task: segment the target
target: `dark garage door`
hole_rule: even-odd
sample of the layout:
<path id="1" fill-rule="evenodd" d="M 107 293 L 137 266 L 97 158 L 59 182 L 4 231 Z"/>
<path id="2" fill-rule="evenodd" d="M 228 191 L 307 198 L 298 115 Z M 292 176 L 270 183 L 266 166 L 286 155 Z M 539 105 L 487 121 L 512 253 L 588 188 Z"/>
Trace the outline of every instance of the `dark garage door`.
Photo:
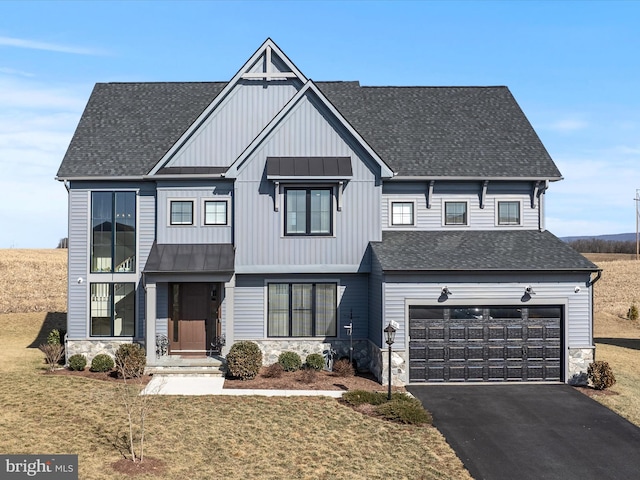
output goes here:
<path id="1" fill-rule="evenodd" d="M 410 382 L 443 381 L 560 381 L 562 372 L 562 306 L 527 307 L 511 306 L 447 307 L 409 306 L 410 339 L 409 344 Z"/>

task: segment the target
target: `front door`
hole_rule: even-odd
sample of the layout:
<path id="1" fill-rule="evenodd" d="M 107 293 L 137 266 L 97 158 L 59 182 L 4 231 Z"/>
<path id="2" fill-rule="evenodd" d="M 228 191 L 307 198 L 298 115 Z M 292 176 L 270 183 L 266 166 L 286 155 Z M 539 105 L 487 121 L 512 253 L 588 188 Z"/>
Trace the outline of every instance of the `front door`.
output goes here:
<path id="1" fill-rule="evenodd" d="M 193 356 L 205 356 L 208 349 L 207 334 L 211 329 L 211 299 L 212 285 L 207 283 L 182 283 L 171 285 L 171 318 L 169 324 L 170 354 Z"/>

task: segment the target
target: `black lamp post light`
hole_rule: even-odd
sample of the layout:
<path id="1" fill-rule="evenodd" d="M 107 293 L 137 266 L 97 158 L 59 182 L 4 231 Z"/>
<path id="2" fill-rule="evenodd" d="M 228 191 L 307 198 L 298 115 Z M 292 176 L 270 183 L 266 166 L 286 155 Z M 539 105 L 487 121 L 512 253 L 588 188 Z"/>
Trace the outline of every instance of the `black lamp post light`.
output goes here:
<path id="1" fill-rule="evenodd" d="M 397 329 L 390 322 L 384 330 L 387 346 L 388 344 L 388 394 L 387 399 L 391 401 L 392 372 L 392 364 L 391 366 L 392 358 L 392 345 L 394 342 Z"/>

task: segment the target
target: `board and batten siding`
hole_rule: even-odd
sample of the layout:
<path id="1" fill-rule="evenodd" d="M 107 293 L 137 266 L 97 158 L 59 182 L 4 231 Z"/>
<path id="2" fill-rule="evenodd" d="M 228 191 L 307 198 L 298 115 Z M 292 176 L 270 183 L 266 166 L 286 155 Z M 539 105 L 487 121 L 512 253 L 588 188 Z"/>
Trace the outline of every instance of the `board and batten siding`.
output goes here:
<path id="1" fill-rule="evenodd" d="M 338 282 L 338 318 L 337 339 L 348 339 L 344 327 L 353 322 L 353 339 L 367 338 L 369 334 L 368 315 L 368 304 L 369 296 L 367 275 L 328 275 L 321 276 L 237 275 L 234 293 L 234 341 L 245 340 L 262 340 L 267 338 L 267 283 L 295 283 Z"/>
<path id="2" fill-rule="evenodd" d="M 235 185 L 235 219 L 236 273 L 292 272 L 299 273 L 313 273 L 329 271 L 344 272 L 367 271 L 369 267 L 366 252 L 369 241 L 381 240 L 380 214 L 381 183 L 377 180 L 379 169 L 353 141 L 337 122 L 328 120 L 313 102 L 305 97 L 254 151 L 241 167 Z M 337 211 L 338 182 L 330 178 L 324 183 L 314 184 L 333 186 L 333 236 L 284 236 L 285 208 L 284 188 L 290 185 L 315 185 L 301 181 L 281 182 L 279 192 L 273 181 L 267 180 L 265 170 L 266 158 L 271 156 L 308 157 L 339 156 L 352 158 L 353 178 L 345 182 L 342 195 L 341 210 Z M 275 211 L 275 195 L 279 195 L 279 211 Z"/>
<path id="3" fill-rule="evenodd" d="M 230 166 L 233 162 L 270 121 L 296 93 L 302 86 L 298 80 L 276 81 L 278 82 L 246 81 L 241 80 L 187 141 L 166 166 L 170 167 L 193 166 Z"/>
<path id="4" fill-rule="evenodd" d="M 386 274 L 384 286 L 384 325 L 393 319 L 400 324 L 396 337 L 396 349 L 403 350 L 407 341 L 406 335 L 407 321 L 405 308 L 412 304 L 432 305 L 440 307 L 466 305 L 515 305 L 522 306 L 559 305 L 564 306 L 564 322 L 565 348 L 584 348 L 592 345 L 591 319 L 589 315 L 591 299 L 591 289 L 585 286 L 588 275 L 581 276 L 541 275 L 529 277 L 520 274 L 516 277 L 495 279 L 491 280 L 490 276 L 475 278 L 471 281 L 456 283 L 454 278 L 425 278 L 422 282 L 408 276 Z M 446 284 L 453 294 L 445 301 L 438 301 L 442 288 Z M 529 301 L 522 301 L 524 290 L 530 284 L 536 293 Z M 580 286 L 580 292 L 575 292 L 576 286 Z"/>
<path id="5" fill-rule="evenodd" d="M 386 230 L 408 229 L 429 230 L 455 229 L 480 230 L 539 229 L 539 206 L 538 202 L 531 208 L 532 187 L 531 183 L 517 182 L 511 184 L 507 182 L 490 182 L 487 191 L 484 208 L 480 208 L 481 182 L 436 182 L 431 200 L 431 207 L 427 209 L 428 182 L 386 182 L 383 187 L 381 207 L 382 228 Z M 468 201 L 467 226 L 444 225 L 444 205 L 445 201 Z M 414 202 L 415 226 L 395 226 L 391 224 L 391 202 Z M 498 225 L 497 218 L 498 201 L 519 201 L 521 210 L 521 225 Z"/>
<path id="6" fill-rule="evenodd" d="M 230 182 L 212 181 L 203 182 L 199 181 L 187 183 L 165 185 L 160 183 L 157 189 L 157 220 L 158 224 L 157 239 L 158 244 L 211 244 L 232 243 L 233 204 L 232 199 L 232 187 Z M 170 204 L 171 200 L 193 200 L 193 225 L 170 225 Z M 204 225 L 204 204 L 205 200 L 222 200 L 227 202 L 227 225 Z"/>
<path id="7" fill-rule="evenodd" d="M 375 255 L 371 255 L 371 272 L 369 276 L 369 334 L 368 336 L 369 340 L 379 347 L 382 347 L 383 315 L 384 296 L 383 295 L 383 274 L 380 262 Z"/>

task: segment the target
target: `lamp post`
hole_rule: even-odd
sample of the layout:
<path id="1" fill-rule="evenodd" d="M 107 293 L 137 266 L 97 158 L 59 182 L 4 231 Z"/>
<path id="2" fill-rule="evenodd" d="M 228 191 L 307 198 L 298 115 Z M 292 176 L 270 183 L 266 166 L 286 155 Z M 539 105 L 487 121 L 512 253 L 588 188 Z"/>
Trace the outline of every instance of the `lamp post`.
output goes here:
<path id="1" fill-rule="evenodd" d="M 387 398 L 390 402 L 391 398 L 392 374 L 391 368 L 392 356 L 392 345 L 395 339 L 396 329 L 390 322 L 384 330 L 387 346 L 388 344 L 388 394 Z"/>

